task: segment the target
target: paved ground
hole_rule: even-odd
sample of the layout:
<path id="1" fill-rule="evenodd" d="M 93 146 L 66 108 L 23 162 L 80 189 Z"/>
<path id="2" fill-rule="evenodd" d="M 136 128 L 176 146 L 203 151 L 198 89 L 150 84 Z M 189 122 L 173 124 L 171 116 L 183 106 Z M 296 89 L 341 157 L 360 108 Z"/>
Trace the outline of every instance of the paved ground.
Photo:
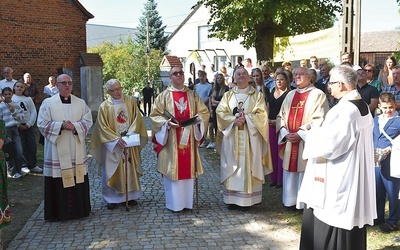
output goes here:
<path id="1" fill-rule="evenodd" d="M 160 174 L 155 171 L 156 160 L 150 141 L 142 151 L 142 158 L 144 175 L 141 179 L 144 196 L 138 200 L 139 205 L 131 208 L 129 212 L 125 211 L 125 207 L 121 207 L 115 210 L 109 210 L 104 206 L 101 196 L 101 179 L 98 173 L 98 164 L 92 157 L 90 161 L 90 175 L 92 214 L 88 218 L 63 222 L 46 222 L 43 218 L 43 202 L 24 227 L 9 246 L 8 249 L 159 249 L 298 249 L 299 234 L 285 227 L 285 223 L 269 218 L 263 206 L 265 202 L 247 212 L 235 211 L 228 210 L 226 205 L 222 201 L 221 188 L 219 182 L 219 175 L 218 160 L 202 157 L 205 170 L 205 174 L 199 178 L 199 185 L 201 192 L 199 196 L 199 214 L 196 210 L 174 213 L 166 209 L 164 203 L 164 194 Z M 149 119 L 145 117 L 146 125 L 150 129 Z M 208 152 L 202 149 L 202 153 Z"/>

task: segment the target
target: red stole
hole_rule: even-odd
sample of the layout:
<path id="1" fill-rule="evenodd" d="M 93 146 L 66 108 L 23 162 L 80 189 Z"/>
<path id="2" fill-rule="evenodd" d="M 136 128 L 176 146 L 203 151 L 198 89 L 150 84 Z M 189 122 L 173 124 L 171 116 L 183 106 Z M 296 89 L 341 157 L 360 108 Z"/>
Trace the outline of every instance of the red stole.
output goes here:
<path id="1" fill-rule="evenodd" d="M 303 92 L 305 93 L 300 93 L 296 91 L 296 92 L 291 103 L 288 119 L 288 131 L 292 133 L 296 133 L 299 129 L 302 124 L 303 117 L 305 110 L 305 106 L 308 96 L 311 91 Z M 293 143 L 292 144 L 289 163 L 289 172 L 297 172 L 299 152 L 299 142 Z"/>
<path id="2" fill-rule="evenodd" d="M 179 145 L 183 131 L 182 127 L 176 128 L 176 135 L 178 162 L 177 166 L 178 180 L 188 179 L 192 179 L 191 170 L 191 154 L 192 150 L 191 139 L 189 138 L 188 144 L 185 146 Z M 190 118 L 190 110 L 188 97 L 187 92 L 182 92 L 172 92 L 173 99 L 174 103 L 174 115 L 176 119 L 180 122 L 186 120 Z"/>

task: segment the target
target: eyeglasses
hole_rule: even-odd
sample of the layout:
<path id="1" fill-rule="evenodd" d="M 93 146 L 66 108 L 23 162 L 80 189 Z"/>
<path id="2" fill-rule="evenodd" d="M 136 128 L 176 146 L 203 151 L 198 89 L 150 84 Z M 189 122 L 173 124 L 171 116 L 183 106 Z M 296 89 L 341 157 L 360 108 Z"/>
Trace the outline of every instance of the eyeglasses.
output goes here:
<path id="1" fill-rule="evenodd" d="M 65 81 L 61 82 L 56 82 L 62 84 L 64 86 L 72 85 L 71 86 L 74 84 L 70 81 L 67 82 Z"/>
<path id="2" fill-rule="evenodd" d="M 365 69 L 366 72 L 372 72 L 372 69 Z"/>
<path id="3" fill-rule="evenodd" d="M 333 82 L 329 82 L 327 83 L 329 86 L 333 86 L 332 85 L 340 82 L 341 81 L 337 81 Z"/>
<path id="4" fill-rule="evenodd" d="M 119 87 L 121 88 L 112 89 L 108 89 L 108 91 L 112 92 L 116 92 L 117 91 L 118 92 L 123 90 L 123 87 Z"/>
<path id="5" fill-rule="evenodd" d="M 170 74 L 174 76 L 182 75 L 183 77 L 184 73 L 183 71 L 176 71 Z"/>

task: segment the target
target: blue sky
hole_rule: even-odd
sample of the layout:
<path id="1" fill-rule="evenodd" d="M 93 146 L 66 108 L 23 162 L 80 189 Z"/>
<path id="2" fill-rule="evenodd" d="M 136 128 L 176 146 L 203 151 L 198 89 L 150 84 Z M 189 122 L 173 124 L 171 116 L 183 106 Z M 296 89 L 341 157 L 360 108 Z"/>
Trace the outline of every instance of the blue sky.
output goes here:
<path id="1" fill-rule="evenodd" d="M 138 26 L 139 22 L 139 17 L 141 17 L 144 9 L 144 3 L 148 0 L 79 0 L 80 2 L 95 18 L 91 19 L 88 23 L 93 24 L 97 24 L 113 26 L 134 28 Z M 191 7 L 197 3 L 197 0 L 156 0 L 158 11 L 163 20 L 163 24 L 167 26 L 166 31 L 173 32 L 188 15 L 192 11 Z"/>
<path id="2" fill-rule="evenodd" d="M 80 0 L 81 4 L 91 13 L 96 17 L 92 19 L 87 23 L 134 28 L 139 24 L 138 19 L 142 14 L 146 0 Z M 362 3 L 362 10 L 361 31 L 393 30 L 400 25 L 400 15 L 398 11 L 399 8 L 395 0 L 360 0 Z M 191 11 L 191 8 L 198 0 L 156 0 L 157 5 L 157 9 L 165 25 L 167 25 L 166 31 L 173 32 L 176 27 L 182 22 Z"/>

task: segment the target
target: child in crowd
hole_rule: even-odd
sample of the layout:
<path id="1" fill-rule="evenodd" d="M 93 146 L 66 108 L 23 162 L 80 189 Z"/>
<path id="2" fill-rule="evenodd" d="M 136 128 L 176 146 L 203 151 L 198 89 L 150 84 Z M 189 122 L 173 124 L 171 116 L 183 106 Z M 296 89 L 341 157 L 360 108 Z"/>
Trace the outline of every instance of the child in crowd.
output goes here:
<path id="1" fill-rule="evenodd" d="M 18 129 L 19 122 L 17 121 L 21 120 L 22 116 L 21 108 L 14 102 L 12 100 L 13 92 L 11 88 L 7 87 L 2 89 L 2 93 L 4 101 L 0 103 L 0 120 L 4 120 L 6 126 L 7 134 L 7 138 L 11 139 L 14 143 L 16 151 L 16 155 L 15 159 L 12 159 L 7 162 L 8 168 L 8 173 L 12 178 L 17 179 L 26 174 L 25 172 L 21 171 L 22 165 L 22 157 L 23 151 L 20 136 Z"/>
<path id="2" fill-rule="evenodd" d="M 400 179 L 391 177 L 390 170 L 391 142 L 389 138 L 393 139 L 400 134 L 400 119 L 395 109 L 395 98 L 393 94 L 385 92 L 381 94 L 379 98 L 379 103 L 378 105 L 382 112 L 382 114 L 375 117 L 374 120 L 374 127 L 373 132 L 374 148 L 382 149 L 385 152 L 386 156 L 375 169 L 376 187 L 377 217 L 378 216 L 374 223 L 376 225 L 380 224 L 379 229 L 384 233 L 388 233 L 399 230 L 397 224 L 400 214 L 400 204 L 398 198 L 400 187 Z M 389 203 L 389 217 L 385 220 L 385 208 L 386 196 L 388 197 Z"/>

